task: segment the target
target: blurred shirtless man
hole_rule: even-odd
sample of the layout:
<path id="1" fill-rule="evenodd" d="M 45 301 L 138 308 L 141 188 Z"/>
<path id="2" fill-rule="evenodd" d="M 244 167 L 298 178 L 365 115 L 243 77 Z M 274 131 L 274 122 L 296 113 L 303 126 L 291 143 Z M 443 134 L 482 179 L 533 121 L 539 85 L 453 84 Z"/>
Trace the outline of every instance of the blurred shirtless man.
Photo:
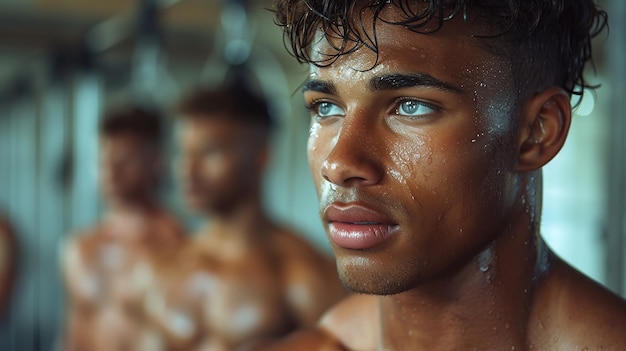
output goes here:
<path id="1" fill-rule="evenodd" d="M 103 119 L 100 129 L 101 144 L 100 165 L 100 175 L 102 192 L 108 208 L 100 223 L 71 240 L 64 255 L 64 268 L 70 300 L 70 309 L 68 314 L 67 349 L 73 351 L 149 351 L 158 350 L 158 337 L 148 324 L 144 311 L 146 291 L 152 291 L 156 273 L 153 266 L 161 261 L 169 261 L 183 241 L 183 233 L 178 223 L 158 202 L 157 195 L 159 178 L 162 173 L 163 162 L 161 152 L 161 125 L 157 116 L 140 109 L 133 108 L 113 112 Z"/>
<path id="2" fill-rule="evenodd" d="M 207 218 L 207 223 L 195 237 L 193 243 L 178 262 L 184 266 L 185 274 L 175 275 L 168 285 L 181 287 L 162 297 L 154 296 L 150 303 L 154 316 L 161 317 L 163 329 L 171 336 L 168 350 L 189 350 L 218 351 L 233 350 L 257 339 L 275 338 L 300 327 L 312 326 L 324 311 L 344 295 L 332 261 L 318 253 L 296 233 L 270 219 L 263 209 L 261 197 L 262 174 L 267 164 L 269 135 L 271 122 L 265 102 L 252 94 L 243 86 L 234 85 L 211 91 L 196 90 L 182 101 L 180 108 L 179 136 L 181 176 L 187 204 Z"/>
<path id="3" fill-rule="evenodd" d="M 352 291 L 366 294 L 347 299 L 325 315 L 317 329 L 299 333 L 272 350 L 498 351 L 505 350 L 626 350 L 626 302 L 580 273 L 552 253 L 539 236 L 541 205 L 541 168 L 558 153 L 565 140 L 571 120 L 570 96 L 587 85 L 581 73 L 591 54 L 590 39 L 604 28 L 607 14 L 598 10 L 590 0 L 426 0 L 422 1 L 324 0 L 279 0 L 276 7 L 277 22 L 282 25 L 298 60 L 310 64 L 310 75 L 302 90 L 312 118 L 308 148 L 309 161 L 320 199 L 321 218 L 334 251 L 341 280 Z"/>

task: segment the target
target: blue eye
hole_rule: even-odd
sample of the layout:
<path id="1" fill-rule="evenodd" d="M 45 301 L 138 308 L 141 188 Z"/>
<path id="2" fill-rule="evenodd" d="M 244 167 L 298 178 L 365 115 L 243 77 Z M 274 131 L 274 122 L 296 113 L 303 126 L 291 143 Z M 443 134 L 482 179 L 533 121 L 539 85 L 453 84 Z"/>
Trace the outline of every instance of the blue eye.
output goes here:
<path id="1" fill-rule="evenodd" d="M 337 105 L 333 103 L 323 101 L 325 102 L 320 102 L 315 106 L 314 111 L 319 117 L 340 116 L 345 115 L 345 111 Z"/>
<path id="2" fill-rule="evenodd" d="M 421 116 L 429 114 L 435 112 L 435 110 L 427 105 L 417 100 L 405 100 L 399 103 L 397 110 L 397 114 L 405 116 Z"/>

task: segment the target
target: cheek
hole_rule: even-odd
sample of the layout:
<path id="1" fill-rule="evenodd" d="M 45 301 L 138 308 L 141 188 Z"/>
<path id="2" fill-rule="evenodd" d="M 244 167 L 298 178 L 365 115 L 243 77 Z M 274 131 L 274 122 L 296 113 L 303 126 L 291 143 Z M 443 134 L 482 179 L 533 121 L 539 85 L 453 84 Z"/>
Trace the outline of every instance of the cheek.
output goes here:
<path id="1" fill-rule="evenodd" d="M 145 183 L 147 179 L 148 179 L 152 176 L 151 169 L 148 164 L 136 164 L 138 165 L 129 166 L 125 168 L 122 172 L 123 178 L 126 182 L 138 186 L 140 186 Z"/>
<path id="2" fill-rule="evenodd" d="M 307 143 L 307 154 L 310 170 L 313 177 L 319 194 L 319 186 L 323 180 L 321 170 L 322 165 L 324 161 L 329 153 L 332 146 L 332 135 L 324 128 L 323 130 L 319 123 L 312 123 L 309 132 Z"/>
<path id="3" fill-rule="evenodd" d="M 446 207 L 452 219 L 459 223 L 472 222 L 481 218 L 493 216 L 494 221 L 500 211 L 505 210 L 509 204 L 505 201 L 507 189 L 507 178 L 509 171 L 507 165 L 509 158 L 502 140 L 498 138 L 486 137 L 480 140 L 461 141 L 457 147 L 448 150 L 439 162 L 437 171 L 439 176 L 436 183 L 436 191 L 446 202 Z"/>
<path id="4" fill-rule="evenodd" d="M 317 152 L 313 152 L 311 148 L 308 148 L 307 156 L 308 156 L 309 169 L 311 173 L 314 183 L 316 190 L 318 196 L 320 196 L 321 192 L 320 188 L 324 182 L 321 172 L 321 166 L 322 162 L 320 157 Z"/>
<path id="5" fill-rule="evenodd" d="M 228 171 L 228 166 L 225 158 L 219 155 L 212 155 L 203 159 L 201 170 L 202 178 L 206 181 L 214 181 L 219 178 Z"/>
<path id="6" fill-rule="evenodd" d="M 391 166 L 387 168 L 387 173 L 398 182 L 405 185 L 409 182 L 421 179 L 425 181 L 432 172 L 429 168 L 433 161 L 432 139 L 426 135 L 415 135 L 410 138 L 403 138 L 390 143 L 389 154 L 391 161 Z"/>
<path id="7" fill-rule="evenodd" d="M 468 75 L 473 77 L 465 82 L 468 86 L 472 86 L 477 116 L 482 116 L 481 124 L 483 124 L 482 133 L 502 136 L 513 128 L 512 117 L 516 106 L 515 102 L 519 95 L 515 90 L 511 70 L 507 65 L 494 59 L 482 62 L 480 66 L 467 71 Z"/>
<path id="8" fill-rule="evenodd" d="M 459 132 L 449 131 L 440 134 L 435 131 L 422 135 L 405 136 L 389 144 L 390 165 L 386 171 L 402 189 L 403 193 L 411 196 L 408 200 L 423 210 L 427 208 L 440 212 L 444 212 L 455 206 L 465 206 L 473 202 L 478 202 L 487 197 L 498 196 L 504 186 L 503 181 L 506 171 L 505 162 L 508 158 L 504 150 L 503 143 L 499 138 L 483 136 L 479 139 L 472 137 L 476 132 L 464 130 Z"/>
<path id="9" fill-rule="evenodd" d="M 330 149 L 334 143 L 332 143 L 336 134 L 331 127 L 321 125 L 320 123 L 312 122 L 309 131 L 307 143 L 307 149 L 309 160 L 317 161 L 318 159 L 325 158 L 330 151 Z"/>
<path id="10" fill-rule="evenodd" d="M 217 184 L 232 181 L 239 181 L 243 172 L 240 164 L 241 159 L 230 153 L 216 153 L 203 158 L 201 169 L 201 175 L 204 182 Z"/>

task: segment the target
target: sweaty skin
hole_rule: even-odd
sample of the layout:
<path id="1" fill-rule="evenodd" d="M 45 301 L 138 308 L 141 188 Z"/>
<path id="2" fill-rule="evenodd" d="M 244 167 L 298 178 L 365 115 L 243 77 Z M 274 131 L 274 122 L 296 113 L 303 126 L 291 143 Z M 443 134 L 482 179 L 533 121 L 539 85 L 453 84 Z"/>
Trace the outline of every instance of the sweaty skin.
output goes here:
<path id="1" fill-rule="evenodd" d="M 264 341 L 279 337 L 296 329 L 314 325 L 322 312 L 344 294 L 336 287 L 328 286 L 328 280 L 336 273 L 332 264 L 313 250 L 293 233 L 286 229 L 275 227 L 264 230 L 257 227 L 254 232 L 263 240 L 243 244 L 231 242 L 227 236 L 236 234 L 209 230 L 197 234 L 197 238 L 177 257 L 178 266 L 166 283 L 168 288 L 156 290 L 148 296 L 148 308 L 151 317 L 167 337 L 167 350 L 233 350 L 251 343 Z"/>
<path id="2" fill-rule="evenodd" d="M 151 315 L 168 337 L 168 350 L 201 350 L 222 351 L 246 348 L 284 335 L 298 328 L 313 326 L 323 312 L 346 294 L 338 281 L 333 261 L 317 252 L 294 231 L 277 224 L 266 215 L 260 204 L 260 180 L 265 162 L 265 146 L 257 144 L 253 131 L 240 123 L 223 118 L 197 116 L 182 119 L 180 138 L 181 145 L 180 168 L 187 204 L 206 217 L 207 223 L 179 255 L 176 268 L 167 285 L 171 287 L 161 296 L 151 296 L 149 304 Z"/>
<path id="3" fill-rule="evenodd" d="M 147 297 L 154 289 L 154 281 L 161 273 L 158 268 L 159 262 L 169 262 L 174 258 L 171 252 L 182 246 L 183 240 L 182 231 L 176 220 L 166 213 L 160 211 L 155 213 L 143 214 L 133 218 L 106 218 L 100 225 L 81 234 L 69 243 L 64 254 L 64 265 L 70 299 L 68 350 L 162 350 L 153 346 L 160 338 L 146 317 L 144 304 Z"/>
<path id="4" fill-rule="evenodd" d="M 511 78 L 511 68 L 502 60 L 489 53 L 471 36 L 471 24 L 455 18 L 434 34 L 417 34 L 402 27 L 377 22 L 379 53 L 377 61 L 371 50 L 362 47 L 322 68 L 313 66 L 308 82 L 304 86 L 304 98 L 313 115 L 307 153 L 320 201 L 321 216 L 336 257 L 340 278 L 351 290 L 372 295 L 350 297 L 326 313 L 316 329 L 302 332 L 262 350 L 384 351 L 428 350 L 622 350 L 626 344 L 626 303 L 555 256 L 539 238 L 539 218 L 541 211 L 541 167 L 558 152 L 566 137 L 571 115 L 568 95 L 560 88 L 550 87 L 531 96 L 517 96 Z M 324 40 L 314 40 L 310 52 L 324 54 L 330 47 Z"/>
<path id="5" fill-rule="evenodd" d="M 154 182 L 156 156 L 145 146 L 143 141 L 133 134 L 124 133 L 112 136 L 104 137 L 101 152 L 101 169 L 102 191 L 108 206 L 105 214 L 99 223 L 69 240 L 61 257 L 69 298 L 68 322 L 65 349 L 72 351 L 142 351 L 165 350 L 160 347 L 162 338 L 147 316 L 145 304 L 146 298 L 155 288 L 155 284 L 166 262 L 171 262 L 176 251 L 181 249 L 184 242 L 183 230 L 177 220 L 156 202 Z"/>

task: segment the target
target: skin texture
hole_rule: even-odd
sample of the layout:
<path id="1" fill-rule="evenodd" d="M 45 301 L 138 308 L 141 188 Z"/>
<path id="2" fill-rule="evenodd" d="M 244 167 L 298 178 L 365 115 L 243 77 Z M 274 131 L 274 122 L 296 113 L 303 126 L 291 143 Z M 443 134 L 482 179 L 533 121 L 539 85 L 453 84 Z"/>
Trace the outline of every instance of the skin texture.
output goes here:
<path id="1" fill-rule="evenodd" d="M 100 175 L 102 192 L 107 203 L 107 210 L 99 223 L 70 239 L 66 245 L 62 263 L 69 297 L 69 304 L 66 349 L 74 351 L 90 350 L 88 351 L 158 350 L 160 337 L 157 329 L 151 322 L 146 313 L 145 303 L 148 293 L 153 291 L 161 274 L 161 266 L 173 259 L 173 253 L 183 245 L 183 231 L 177 220 L 157 203 L 155 191 L 160 160 L 155 150 L 139 137 L 128 132 L 102 137 Z"/>
<path id="2" fill-rule="evenodd" d="M 149 299 L 150 315 L 166 336 L 166 350 L 225 350 L 244 349 L 286 334 L 297 328 L 313 326 L 323 312 L 346 294 L 337 278 L 333 262 L 316 251 L 295 232 L 272 221 L 262 209 L 260 198 L 260 179 L 266 163 L 267 153 L 265 137 L 253 127 L 219 116 L 188 116 L 180 122 L 180 147 L 179 168 L 187 204 L 206 218 L 207 223 L 180 253 L 164 285 L 171 288 L 157 290 Z"/>
<path id="3" fill-rule="evenodd" d="M 302 332 L 264 350 L 620 350 L 625 344 L 626 302 L 579 273 L 551 253 L 539 237 L 539 218 L 541 211 L 541 167 L 557 154 L 566 139 L 571 117 L 569 97 L 561 88 L 549 87 L 528 96 L 517 96 L 511 80 L 512 67 L 486 51 L 471 36 L 472 24 L 455 18 L 436 33 L 425 35 L 379 22 L 377 27 L 379 59 L 366 47 L 341 57 L 327 67 L 312 67 L 309 82 L 304 84 L 304 96 L 312 116 L 308 150 L 309 162 L 320 200 L 321 217 L 334 250 L 340 279 L 351 290 L 372 295 L 351 297 L 330 310 L 315 329 Z M 330 47 L 323 40 L 315 40 L 311 50 L 321 57 Z M 366 241 L 349 239 L 369 232 Z"/>

